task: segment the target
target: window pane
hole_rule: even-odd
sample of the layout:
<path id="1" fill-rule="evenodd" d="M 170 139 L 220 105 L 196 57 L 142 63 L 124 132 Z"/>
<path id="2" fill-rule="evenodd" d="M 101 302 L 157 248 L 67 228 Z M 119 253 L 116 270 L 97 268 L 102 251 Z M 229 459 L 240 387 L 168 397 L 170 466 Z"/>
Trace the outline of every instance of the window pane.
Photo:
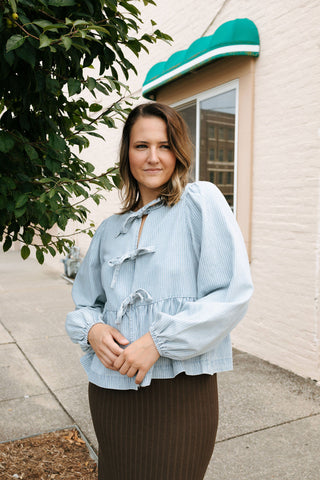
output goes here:
<path id="1" fill-rule="evenodd" d="M 215 127 L 213 125 L 209 125 L 208 130 L 208 135 L 210 139 L 214 139 L 215 137 Z"/>
<path id="2" fill-rule="evenodd" d="M 182 106 L 175 108 L 183 118 L 188 126 L 189 130 L 190 137 L 193 144 L 193 156 L 192 167 L 190 171 L 189 178 L 191 182 L 195 181 L 195 156 L 196 134 L 196 102 L 195 101 Z"/>
<path id="3" fill-rule="evenodd" d="M 234 201 L 234 149 L 235 127 L 236 99 L 236 90 L 233 89 L 225 93 L 211 97 L 210 98 L 200 102 L 200 180 L 210 181 L 216 184 L 225 196 L 230 206 L 233 207 Z"/>

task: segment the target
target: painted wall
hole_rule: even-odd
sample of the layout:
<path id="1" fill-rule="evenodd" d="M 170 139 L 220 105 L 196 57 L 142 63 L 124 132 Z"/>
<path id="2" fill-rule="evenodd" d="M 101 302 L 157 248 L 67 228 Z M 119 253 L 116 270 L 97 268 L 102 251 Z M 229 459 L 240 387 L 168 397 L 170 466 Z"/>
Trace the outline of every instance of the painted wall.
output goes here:
<path id="1" fill-rule="evenodd" d="M 252 270 L 255 286 L 255 294 L 247 316 L 235 331 L 233 337 L 235 346 L 304 376 L 320 379 L 319 346 L 319 330 L 320 322 L 318 305 L 319 291 L 319 125 L 320 118 L 319 93 L 320 70 L 317 47 L 320 2 L 286 1 L 281 2 L 228 1 L 213 25 L 214 29 L 220 24 L 232 18 L 238 12 L 254 21 L 260 33 L 261 53 L 256 65 L 255 109 L 254 122 L 253 204 L 252 221 Z"/>
<path id="2" fill-rule="evenodd" d="M 204 34 L 211 34 L 223 23 L 238 17 L 247 17 L 254 21 L 260 33 L 261 52 L 256 64 L 255 91 L 252 234 L 252 271 L 255 287 L 255 293 L 247 316 L 233 333 L 234 346 L 302 375 L 320 380 L 320 340 L 319 289 L 320 221 L 319 146 L 320 129 L 319 82 L 320 74 L 318 29 L 320 18 L 320 1 L 291 0 L 260 2 L 253 0 L 229 0 L 210 2 L 206 0 L 157 0 L 157 7 L 148 7 L 145 11 L 146 26 L 149 18 L 154 18 L 162 29 L 174 37 L 173 46 L 161 43 L 150 47 L 151 56 L 143 55 L 139 62 L 139 76 L 131 79 L 130 85 L 133 92 L 140 93 L 142 83 L 148 70 L 155 62 L 165 60 L 175 51 L 185 48 L 195 39 Z M 120 131 L 105 131 L 106 142 L 95 141 L 85 155 L 88 160 L 97 164 L 99 172 L 116 161 Z M 97 208 L 93 207 L 91 218 L 98 224 L 107 216 L 120 209 L 117 193 L 106 194 L 106 201 Z M 90 240 L 82 236 L 76 240 L 84 254 Z"/>

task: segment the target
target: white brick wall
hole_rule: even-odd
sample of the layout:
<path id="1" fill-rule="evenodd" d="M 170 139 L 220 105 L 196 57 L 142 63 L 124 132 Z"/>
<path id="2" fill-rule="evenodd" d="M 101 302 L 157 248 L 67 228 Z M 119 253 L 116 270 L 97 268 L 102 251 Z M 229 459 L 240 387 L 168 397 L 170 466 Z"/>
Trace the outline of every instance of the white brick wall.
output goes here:
<path id="1" fill-rule="evenodd" d="M 319 80 L 320 76 L 319 51 L 319 37 L 320 1 L 272 0 L 265 2 L 254 0 L 229 0 L 210 2 L 206 0 L 157 0 L 157 7 L 148 7 L 145 12 L 146 30 L 149 18 L 154 18 L 162 29 L 174 37 L 174 45 L 170 46 L 162 42 L 150 47 L 150 56 L 143 54 L 139 63 L 139 76 L 131 79 L 131 91 L 141 91 L 141 86 L 147 72 L 155 62 L 165 60 L 175 51 L 189 46 L 192 41 L 202 35 L 209 25 L 215 19 L 207 34 L 211 34 L 224 22 L 239 17 L 248 17 L 256 23 L 260 34 L 261 53 L 256 63 L 256 76 L 254 129 L 254 161 L 252 231 L 252 270 L 256 292 L 246 318 L 236 329 L 233 336 L 235 346 L 304 376 L 320 380 L 320 355 L 319 342 L 320 318 L 318 306 L 319 289 L 320 221 L 319 175 Z M 88 160 L 97 163 L 99 170 L 116 162 L 120 131 L 105 131 L 106 143 L 95 141 L 85 155 Z M 98 224 L 111 213 L 119 210 L 116 193 L 107 194 L 107 201 L 93 210 L 92 216 Z M 88 240 L 82 237 L 77 241 L 83 251 L 87 248 Z"/>
<path id="2" fill-rule="evenodd" d="M 320 2 L 285 1 L 281 2 L 271 1 L 257 9 L 257 2 L 241 1 L 236 3 L 242 15 L 251 18 L 259 29 L 261 44 L 261 53 L 256 66 L 253 197 L 252 268 L 255 286 L 255 293 L 248 315 L 235 331 L 233 337 L 236 346 L 299 374 L 320 380 L 319 349 L 319 313 L 316 302 L 319 292 L 319 274 L 317 270 L 319 251 L 319 140 L 318 132 L 320 116 L 319 99 L 319 86 L 320 70 L 318 60 L 318 21 L 320 17 Z M 231 18 L 235 2 L 229 2 L 218 20 L 219 24 Z"/>

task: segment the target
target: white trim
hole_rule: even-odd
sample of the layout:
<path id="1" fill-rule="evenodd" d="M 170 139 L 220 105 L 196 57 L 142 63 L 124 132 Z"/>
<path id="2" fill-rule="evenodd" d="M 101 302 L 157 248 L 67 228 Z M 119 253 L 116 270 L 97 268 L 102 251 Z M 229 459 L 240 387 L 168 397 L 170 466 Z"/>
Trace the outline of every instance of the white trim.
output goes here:
<path id="1" fill-rule="evenodd" d="M 193 101 L 196 101 L 196 128 L 195 163 L 195 181 L 199 180 L 200 166 L 200 103 L 207 99 L 227 92 L 231 90 L 236 90 L 235 109 L 235 129 L 234 152 L 234 169 L 233 206 L 233 211 L 236 217 L 237 211 L 237 186 L 238 180 L 237 176 L 238 168 L 238 130 L 239 108 L 239 78 L 231 81 L 203 92 L 171 104 L 172 107 L 180 107 Z"/>
<path id="2" fill-rule="evenodd" d="M 246 53 L 259 53 L 260 49 L 260 45 L 229 45 L 224 47 L 220 47 L 210 51 L 190 61 L 152 81 L 142 87 L 142 95 L 149 91 L 167 82 L 177 76 L 183 74 L 201 64 L 207 62 L 215 57 L 225 55 L 232 53 L 237 53 L 241 52 Z"/>
<path id="3" fill-rule="evenodd" d="M 195 163 L 195 180 L 198 181 L 200 176 L 200 132 L 201 134 L 200 127 L 201 127 L 200 122 L 200 100 L 199 102 L 197 98 L 196 100 L 196 142 Z"/>
<path id="4" fill-rule="evenodd" d="M 236 98 L 235 103 L 236 113 L 235 124 L 234 155 L 234 182 L 233 211 L 236 217 L 237 213 L 237 197 L 238 187 L 237 189 L 238 183 L 238 128 L 239 120 L 238 122 L 239 116 L 239 81 L 237 78 L 236 83 L 237 83 L 236 88 Z"/>

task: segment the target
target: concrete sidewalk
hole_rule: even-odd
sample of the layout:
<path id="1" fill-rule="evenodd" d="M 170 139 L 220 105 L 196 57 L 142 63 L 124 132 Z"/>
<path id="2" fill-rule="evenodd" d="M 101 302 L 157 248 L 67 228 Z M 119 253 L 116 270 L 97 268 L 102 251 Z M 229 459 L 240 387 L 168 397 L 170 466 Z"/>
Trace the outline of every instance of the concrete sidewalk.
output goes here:
<path id="1" fill-rule="evenodd" d="M 74 425 L 78 426 L 95 450 L 97 445 L 90 418 L 87 397 L 87 378 L 79 363 L 82 353 L 79 347 L 71 343 L 65 332 L 64 325 L 66 313 L 74 308 L 71 298 L 71 285 L 61 278 L 59 274 L 45 266 L 40 266 L 33 260 L 22 261 L 18 252 L 0 253 L 0 365 L 1 369 L 0 388 L 0 441 L 7 441 Z M 320 480 L 320 387 L 310 380 L 306 380 L 244 353 L 235 351 L 235 371 L 218 375 L 220 395 L 220 423 L 214 455 L 205 478 L 211 480 Z"/>

